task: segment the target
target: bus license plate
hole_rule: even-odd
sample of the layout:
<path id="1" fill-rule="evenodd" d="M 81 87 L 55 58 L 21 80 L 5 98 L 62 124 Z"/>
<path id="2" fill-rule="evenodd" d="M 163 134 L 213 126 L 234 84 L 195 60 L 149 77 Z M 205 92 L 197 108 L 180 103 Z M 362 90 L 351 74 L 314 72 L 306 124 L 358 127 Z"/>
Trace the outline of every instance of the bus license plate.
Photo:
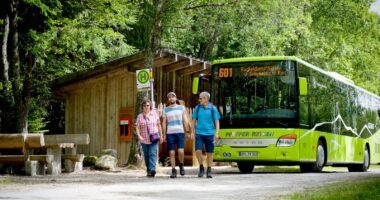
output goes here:
<path id="1" fill-rule="evenodd" d="M 258 156 L 258 152 L 239 152 L 239 157 L 257 157 Z"/>

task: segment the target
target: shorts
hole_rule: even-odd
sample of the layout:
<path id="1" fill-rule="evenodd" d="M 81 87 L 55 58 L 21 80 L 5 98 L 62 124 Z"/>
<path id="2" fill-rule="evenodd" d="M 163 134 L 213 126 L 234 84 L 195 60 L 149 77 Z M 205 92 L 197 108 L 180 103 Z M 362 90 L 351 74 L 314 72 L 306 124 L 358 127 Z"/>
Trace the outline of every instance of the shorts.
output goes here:
<path id="1" fill-rule="evenodd" d="M 168 150 L 175 150 L 176 144 L 178 149 L 184 149 L 184 133 L 174 133 L 172 134 L 167 134 L 167 142 Z"/>
<path id="2" fill-rule="evenodd" d="M 196 142 L 195 146 L 196 150 L 203 150 L 203 144 L 205 147 L 205 149 L 207 153 L 213 153 L 214 151 L 214 135 L 204 135 L 196 134 Z"/>

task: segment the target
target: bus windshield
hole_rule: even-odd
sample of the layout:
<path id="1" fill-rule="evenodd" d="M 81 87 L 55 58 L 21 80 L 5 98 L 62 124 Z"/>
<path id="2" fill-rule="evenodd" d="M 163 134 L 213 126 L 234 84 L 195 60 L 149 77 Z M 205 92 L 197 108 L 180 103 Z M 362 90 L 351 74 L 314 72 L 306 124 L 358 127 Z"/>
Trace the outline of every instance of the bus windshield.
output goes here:
<path id="1" fill-rule="evenodd" d="M 295 61 L 261 61 L 237 63 L 226 63 L 213 66 L 213 80 L 212 84 L 213 102 L 218 108 L 221 114 L 221 128 L 228 128 L 278 127 L 296 127 L 298 118 L 297 111 L 296 84 Z"/>

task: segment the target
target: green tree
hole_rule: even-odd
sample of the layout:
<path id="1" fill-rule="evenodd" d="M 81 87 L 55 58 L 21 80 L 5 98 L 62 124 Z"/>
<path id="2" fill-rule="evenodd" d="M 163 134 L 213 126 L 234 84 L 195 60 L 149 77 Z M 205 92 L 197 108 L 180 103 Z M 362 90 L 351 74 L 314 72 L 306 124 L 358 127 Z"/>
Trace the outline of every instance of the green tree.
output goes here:
<path id="1" fill-rule="evenodd" d="M 52 1 L 44 0 L 8 0 L 2 2 L 1 13 L 3 21 L 2 37 L 3 41 L 1 71 L 3 75 L 1 79 L 2 86 L 1 95 L 1 121 L 0 132 L 28 132 L 28 127 L 28 116 L 35 118 L 29 120 L 37 122 L 34 128 L 41 128 L 45 125 L 40 123 L 42 117 L 47 114 L 46 109 L 50 95 L 50 82 L 55 78 L 73 72 L 93 67 L 96 63 L 103 62 L 115 57 L 119 57 L 134 52 L 134 48 L 128 44 L 122 32 L 130 28 L 131 24 L 135 23 L 135 9 L 130 1 L 122 0 L 110 1 L 106 0 L 80 1 L 71 0 L 65 1 L 56 0 Z M 8 80 L 6 76 L 7 66 L 9 66 Z M 34 113 L 29 115 L 30 105 Z"/>

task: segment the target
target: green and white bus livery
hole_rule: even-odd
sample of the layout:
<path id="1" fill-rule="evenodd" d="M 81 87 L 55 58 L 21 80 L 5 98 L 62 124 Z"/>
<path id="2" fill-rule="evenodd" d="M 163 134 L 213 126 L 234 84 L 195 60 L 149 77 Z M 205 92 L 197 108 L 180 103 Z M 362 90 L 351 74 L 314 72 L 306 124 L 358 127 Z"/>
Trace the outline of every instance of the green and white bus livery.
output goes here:
<path id="1" fill-rule="evenodd" d="M 215 147 L 214 160 L 222 162 L 237 162 L 239 170 L 244 173 L 248 173 L 252 171 L 255 165 L 300 165 L 301 172 L 320 172 L 325 165 L 348 167 L 349 171 L 367 171 L 371 163 L 380 163 L 380 98 L 373 94 L 357 86 L 350 80 L 336 73 L 325 71 L 296 57 L 286 56 L 275 56 L 273 57 L 254 57 L 219 60 L 213 62 L 211 84 L 211 100 L 221 113 L 220 125 L 221 123 L 220 138 Z M 199 80 L 194 80 L 195 92 Z"/>

